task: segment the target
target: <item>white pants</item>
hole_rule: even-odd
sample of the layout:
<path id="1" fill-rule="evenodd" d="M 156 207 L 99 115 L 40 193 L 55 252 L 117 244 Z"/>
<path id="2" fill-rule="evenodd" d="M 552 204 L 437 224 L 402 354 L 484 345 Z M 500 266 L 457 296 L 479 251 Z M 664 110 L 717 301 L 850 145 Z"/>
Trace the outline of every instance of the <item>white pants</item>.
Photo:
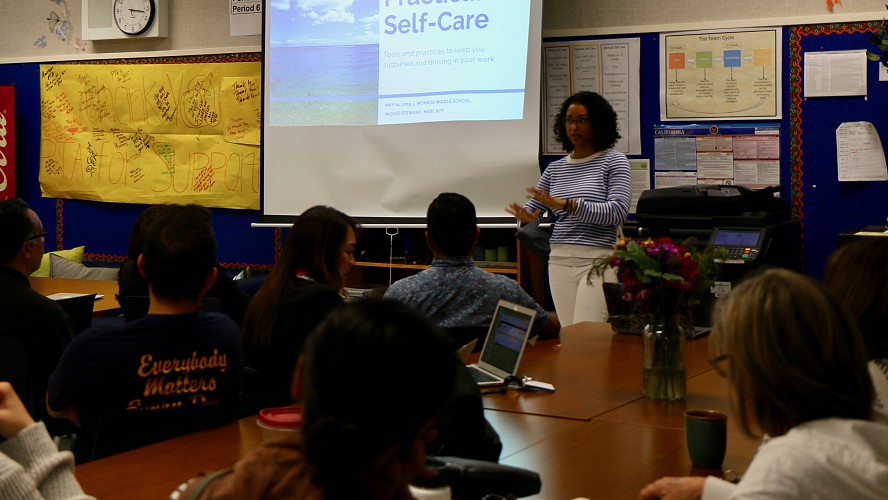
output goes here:
<path id="1" fill-rule="evenodd" d="M 556 312 L 561 325 L 565 326 L 584 321 L 605 322 L 608 316 L 602 285 L 603 281 L 616 281 L 616 272 L 610 268 L 604 277 L 594 276 L 590 285 L 588 275 L 594 258 L 610 256 L 613 252 L 613 248 L 601 248 L 576 245 L 552 244 L 549 261 L 549 285 Z"/>

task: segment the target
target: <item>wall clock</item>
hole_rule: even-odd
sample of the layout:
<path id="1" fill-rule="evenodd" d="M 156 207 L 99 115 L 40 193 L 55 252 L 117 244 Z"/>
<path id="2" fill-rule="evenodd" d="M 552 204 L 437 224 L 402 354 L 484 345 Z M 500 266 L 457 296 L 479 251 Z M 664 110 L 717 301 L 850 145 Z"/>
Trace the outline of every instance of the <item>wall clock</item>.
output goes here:
<path id="1" fill-rule="evenodd" d="M 135 39 L 161 37 L 168 37 L 168 14 L 169 0 L 81 0 L 82 10 L 82 40 Z M 150 14 L 153 10 L 153 19 Z"/>
<path id="2" fill-rule="evenodd" d="M 129 35 L 138 35 L 146 32 L 149 28 L 156 14 L 156 6 L 154 0 L 113 0 L 113 18 L 117 27 L 120 31 Z"/>

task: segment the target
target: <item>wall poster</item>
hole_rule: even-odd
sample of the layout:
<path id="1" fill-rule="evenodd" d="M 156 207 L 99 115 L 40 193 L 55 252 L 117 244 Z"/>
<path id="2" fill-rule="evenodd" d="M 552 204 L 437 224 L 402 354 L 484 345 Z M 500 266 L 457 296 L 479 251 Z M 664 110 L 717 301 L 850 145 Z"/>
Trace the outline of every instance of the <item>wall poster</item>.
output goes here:
<path id="1" fill-rule="evenodd" d="M 692 120 L 697 119 L 714 120 L 781 119 L 782 99 L 782 54 L 780 47 L 782 28 L 767 28 L 730 31 L 708 31 L 673 33 L 663 33 L 660 37 L 660 74 L 661 120 Z"/>
<path id="2" fill-rule="evenodd" d="M 555 141 L 552 129 L 559 108 L 566 98 L 579 91 L 593 91 L 607 99 L 617 114 L 618 126 L 621 137 L 614 148 L 628 155 L 641 155 L 639 90 L 640 54 L 640 41 L 637 37 L 628 39 L 588 40 L 543 43 L 544 88 L 542 138 L 543 154 L 565 154 L 560 144 Z"/>
<path id="3" fill-rule="evenodd" d="M 655 188 L 669 187 L 677 185 L 711 184 L 740 185 L 753 189 L 780 185 L 780 151 L 779 124 L 694 124 L 690 125 L 655 125 Z"/>

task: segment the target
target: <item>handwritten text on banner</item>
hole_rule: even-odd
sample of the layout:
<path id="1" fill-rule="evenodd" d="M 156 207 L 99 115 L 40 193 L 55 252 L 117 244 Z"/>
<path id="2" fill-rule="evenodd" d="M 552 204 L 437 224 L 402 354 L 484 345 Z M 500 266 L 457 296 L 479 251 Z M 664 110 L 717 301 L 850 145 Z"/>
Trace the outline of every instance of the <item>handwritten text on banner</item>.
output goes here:
<path id="1" fill-rule="evenodd" d="M 40 172 L 39 177 L 44 196 L 130 203 L 197 203 L 205 206 L 250 209 L 259 209 L 260 147 L 252 138 L 258 136 L 256 113 L 262 98 L 255 92 L 243 92 L 259 86 L 260 63 L 251 62 L 205 64 L 40 65 L 42 127 Z M 230 130 L 238 130 L 239 141 L 231 142 Z"/>

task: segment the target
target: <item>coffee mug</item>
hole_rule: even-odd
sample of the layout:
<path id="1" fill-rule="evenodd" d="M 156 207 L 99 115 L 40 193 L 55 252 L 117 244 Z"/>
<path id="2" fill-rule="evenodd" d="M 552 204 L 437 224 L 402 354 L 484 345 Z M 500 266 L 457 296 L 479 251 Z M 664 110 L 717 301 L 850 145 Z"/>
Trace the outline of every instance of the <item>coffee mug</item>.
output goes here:
<path id="1" fill-rule="evenodd" d="M 725 413 L 714 410 L 687 410 L 685 414 L 687 447 L 692 463 L 695 467 L 712 469 L 721 468 L 726 451 L 727 417 Z"/>

